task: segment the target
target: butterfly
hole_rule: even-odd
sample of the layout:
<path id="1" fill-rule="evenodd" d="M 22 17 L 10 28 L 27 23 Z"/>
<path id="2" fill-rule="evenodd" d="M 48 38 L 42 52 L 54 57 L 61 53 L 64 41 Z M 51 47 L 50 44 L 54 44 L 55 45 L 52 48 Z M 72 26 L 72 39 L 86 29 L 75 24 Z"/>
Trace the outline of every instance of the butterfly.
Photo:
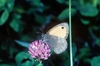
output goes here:
<path id="1" fill-rule="evenodd" d="M 67 49 L 67 45 L 68 45 L 66 40 L 68 36 L 69 32 L 69 27 L 67 22 L 62 22 L 64 23 L 61 23 L 57 25 L 50 29 L 47 33 L 42 35 L 42 40 L 47 43 L 50 47 L 50 49 L 54 51 L 56 54 L 60 54 L 66 50 Z"/>

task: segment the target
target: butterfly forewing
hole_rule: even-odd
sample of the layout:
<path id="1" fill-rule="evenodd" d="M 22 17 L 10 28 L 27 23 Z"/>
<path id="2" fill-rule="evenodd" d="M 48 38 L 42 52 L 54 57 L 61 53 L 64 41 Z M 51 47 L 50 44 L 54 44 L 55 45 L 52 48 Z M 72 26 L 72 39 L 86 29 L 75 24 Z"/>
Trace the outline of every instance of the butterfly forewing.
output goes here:
<path id="1" fill-rule="evenodd" d="M 61 23 L 57 25 L 50 29 L 47 33 L 48 34 L 61 37 L 63 38 L 67 38 L 68 36 L 69 31 L 68 24 L 66 23 Z"/>

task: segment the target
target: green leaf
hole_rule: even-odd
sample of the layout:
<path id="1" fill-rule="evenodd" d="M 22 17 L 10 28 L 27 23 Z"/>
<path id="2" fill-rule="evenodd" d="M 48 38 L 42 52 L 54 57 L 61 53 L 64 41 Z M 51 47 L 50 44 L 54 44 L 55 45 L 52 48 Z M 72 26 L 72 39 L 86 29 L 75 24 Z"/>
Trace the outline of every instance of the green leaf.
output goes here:
<path id="1" fill-rule="evenodd" d="M 78 59 L 84 59 L 86 57 L 90 56 L 90 49 L 87 45 L 87 47 L 84 47 L 79 50 L 81 52 L 75 57 Z"/>
<path id="2" fill-rule="evenodd" d="M 95 56 L 97 57 L 93 57 L 91 61 L 91 66 L 100 66 L 100 56 Z"/>
<path id="3" fill-rule="evenodd" d="M 42 66 L 44 65 L 40 62 L 37 66 Z"/>
<path id="4" fill-rule="evenodd" d="M 81 15 L 85 16 L 90 17 L 96 16 L 98 13 L 98 9 L 91 4 L 90 3 L 86 3 L 88 4 L 82 5 L 81 6 L 79 9 L 79 10 L 81 14 Z"/>
<path id="5" fill-rule="evenodd" d="M 25 0 L 28 2 L 32 5 L 38 7 L 39 7 L 44 4 L 41 3 L 41 0 Z"/>
<path id="6" fill-rule="evenodd" d="M 72 50 L 73 54 L 73 58 L 74 57 L 77 51 L 76 45 L 73 43 Z"/>
<path id="7" fill-rule="evenodd" d="M 16 20 L 12 20 L 10 23 L 10 25 L 13 29 L 15 32 L 19 32 L 20 26 L 18 21 Z"/>
<path id="8" fill-rule="evenodd" d="M 29 61 L 25 61 L 27 62 L 23 63 L 20 65 L 18 66 L 33 66 L 33 63 Z"/>
<path id="9" fill-rule="evenodd" d="M 16 40 L 15 41 L 15 42 L 24 47 L 28 48 L 30 43 L 22 41 Z"/>
<path id="10" fill-rule="evenodd" d="M 18 52 L 17 48 L 16 48 L 12 45 L 8 47 L 10 48 L 5 50 L 8 50 L 9 54 L 9 57 L 12 58 L 13 58 L 15 53 Z"/>
<path id="11" fill-rule="evenodd" d="M 19 6 L 15 7 L 14 6 L 14 11 L 20 14 L 26 13 L 26 10 L 23 10 L 25 9 Z"/>
<path id="12" fill-rule="evenodd" d="M 90 65 L 91 59 L 86 57 L 86 58 L 83 59 L 85 63 L 89 63 Z"/>
<path id="13" fill-rule="evenodd" d="M 100 37 L 96 39 L 96 45 L 100 47 Z"/>
<path id="14" fill-rule="evenodd" d="M 7 0 L 7 7 L 9 12 L 11 12 L 14 6 L 14 1 L 16 0 Z"/>
<path id="15" fill-rule="evenodd" d="M 63 20 L 69 17 L 69 8 L 67 8 L 61 12 L 58 16 L 59 19 L 62 20 Z M 72 8 L 71 11 L 71 16 L 72 16 L 76 13 L 76 9 Z"/>
<path id="16" fill-rule="evenodd" d="M 5 10 L 2 14 L 0 18 L 0 25 L 3 25 L 7 20 L 9 16 L 9 13 L 7 9 L 5 9 Z"/>
<path id="17" fill-rule="evenodd" d="M 99 30 L 99 26 L 95 25 L 93 25 L 92 28 L 92 30 L 98 31 Z"/>
<path id="18" fill-rule="evenodd" d="M 62 4 L 66 2 L 66 0 L 55 0 L 59 3 Z"/>
<path id="19" fill-rule="evenodd" d="M 19 14 L 14 14 L 13 17 L 12 21 L 9 23 L 10 27 L 16 32 L 21 32 L 23 29 L 23 24 L 20 19 L 21 17 L 21 15 Z"/>
<path id="20" fill-rule="evenodd" d="M 30 59 L 30 54 L 27 52 L 23 51 L 23 52 L 18 53 L 15 58 L 15 59 L 17 66 L 33 66 L 35 64 L 34 61 L 35 63 L 34 59 Z M 26 61 L 22 62 L 22 61 L 26 59 Z M 31 60 L 28 60 L 29 59 Z"/>
<path id="21" fill-rule="evenodd" d="M 41 0 L 33 0 L 33 2 L 35 6 L 39 6 L 41 4 Z"/>
<path id="22" fill-rule="evenodd" d="M 23 24 L 20 19 L 21 19 L 21 15 L 16 13 L 14 13 L 13 16 L 12 20 L 9 24 L 12 29 L 16 32 L 17 32 L 21 33 L 23 30 Z"/>
<path id="23" fill-rule="evenodd" d="M 0 0 L 0 8 L 4 6 L 6 2 L 6 0 Z"/>
<path id="24" fill-rule="evenodd" d="M 81 19 L 82 24 L 86 25 L 90 24 L 90 21 L 89 20 Z"/>

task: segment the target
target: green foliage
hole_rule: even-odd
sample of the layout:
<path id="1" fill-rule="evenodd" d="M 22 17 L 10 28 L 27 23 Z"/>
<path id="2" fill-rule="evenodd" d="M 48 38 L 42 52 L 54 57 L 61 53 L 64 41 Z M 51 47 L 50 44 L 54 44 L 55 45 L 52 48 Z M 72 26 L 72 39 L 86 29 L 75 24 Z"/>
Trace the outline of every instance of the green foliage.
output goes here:
<path id="1" fill-rule="evenodd" d="M 73 58 L 76 54 L 77 50 L 76 44 L 73 43 L 72 49 L 73 53 Z"/>
<path id="2" fill-rule="evenodd" d="M 91 66 L 100 66 L 100 56 L 95 56 L 97 57 L 93 57 L 91 61 Z"/>
<path id="3" fill-rule="evenodd" d="M 40 62 L 37 66 L 42 66 L 44 65 Z"/>
<path id="4" fill-rule="evenodd" d="M 97 37 L 96 43 L 100 48 L 100 36 L 98 39 Z"/>
<path id="5" fill-rule="evenodd" d="M 23 30 L 23 25 L 21 21 L 20 22 L 21 15 L 17 14 L 15 14 L 14 13 L 13 18 L 9 24 L 12 29 L 16 32 L 21 32 L 22 28 Z"/>
<path id="6" fill-rule="evenodd" d="M 3 25 L 7 20 L 9 16 L 9 13 L 7 9 L 5 9 L 0 18 L 0 25 Z"/>
<path id="7" fill-rule="evenodd" d="M 4 6 L 6 2 L 6 0 L 0 0 L 0 8 Z"/>
<path id="8" fill-rule="evenodd" d="M 57 2 L 62 4 L 66 2 L 66 0 L 56 0 Z"/>
<path id="9" fill-rule="evenodd" d="M 85 25 L 89 25 L 90 23 L 90 21 L 89 20 L 81 19 L 81 22 Z"/>
<path id="10" fill-rule="evenodd" d="M 21 52 L 17 54 L 15 58 L 17 66 L 33 66 L 35 63 L 34 59 L 30 59 L 30 54 L 27 52 Z"/>
<path id="11" fill-rule="evenodd" d="M 87 3 L 83 5 L 81 5 L 81 6 L 79 10 L 80 10 L 81 15 L 85 16 L 90 17 L 96 16 L 98 13 L 98 12 L 97 8 L 92 5 L 93 4 Z"/>
<path id="12" fill-rule="evenodd" d="M 60 20 L 64 20 L 69 17 L 69 9 L 67 8 L 65 9 L 60 13 L 58 17 Z M 76 11 L 76 9 L 72 8 L 71 10 L 71 14 L 72 16 L 75 15 Z"/>
<path id="13" fill-rule="evenodd" d="M 30 43 L 22 41 L 15 40 L 15 42 L 24 47 L 28 48 Z"/>
<path id="14" fill-rule="evenodd" d="M 15 0 L 6 0 L 7 8 L 10 13 L 13 9 Z"/>
<path id="15" fill-rule="evenodd" d="M 26 0 L 31 3 L 30 4 L 37 7 L 41 6 L 41 0 Z"/>
<path id="16" fill-rule="evenodd" d="M 19 24 L 18 20 L 14 20 L 16 19 L 12 20 L 10 23 L 11 28 L 12 27 L 15 32 L 19 32 L 20 28 L 21 30 L 20 26 L 20 22 Z"/>

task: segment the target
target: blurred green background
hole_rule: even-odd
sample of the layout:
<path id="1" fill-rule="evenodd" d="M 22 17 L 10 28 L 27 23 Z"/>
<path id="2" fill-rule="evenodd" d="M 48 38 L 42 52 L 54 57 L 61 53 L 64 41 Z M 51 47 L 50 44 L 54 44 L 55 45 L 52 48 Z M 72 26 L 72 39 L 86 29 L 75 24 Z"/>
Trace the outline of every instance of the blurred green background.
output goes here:
<path id="1" fill-rule="evenodd" d="M 66 49 L 66 51 L 59 55 L 53 54 L 52 55 L 48 60 L 44 61 L 43 62 L 41 65 L 38 65 L 38 62 L 31 58 L 28 52 L 27 53 L 29 44 L 33 41 L 41 38 L 41 35 L 36 32 L 38 32 L 43 33 L 38 29 L 41 28 L 45 34 L 50 28 L 51 28 L 55 25 L 62 22 L 65 22 L 69 23 L 69 10 L 68 6 L 69 6 L 68 0 L 0 0 L 0 66 L 70 66 L 70 63 L 69 46 L 68 44 L 68 49 Z M 72 0 L 72 8 L 71 12 L 72 20 L 72 29 L 73 53 L 73 60 L 74 66 L 100 66 L 100 24 L 100 0 Z M 69 37 L 67 40 L 69 45 Z"/>

